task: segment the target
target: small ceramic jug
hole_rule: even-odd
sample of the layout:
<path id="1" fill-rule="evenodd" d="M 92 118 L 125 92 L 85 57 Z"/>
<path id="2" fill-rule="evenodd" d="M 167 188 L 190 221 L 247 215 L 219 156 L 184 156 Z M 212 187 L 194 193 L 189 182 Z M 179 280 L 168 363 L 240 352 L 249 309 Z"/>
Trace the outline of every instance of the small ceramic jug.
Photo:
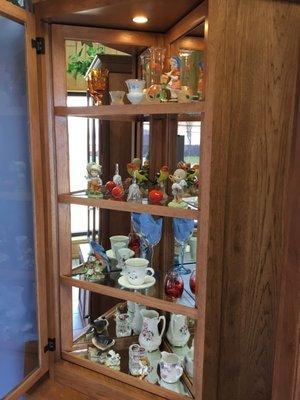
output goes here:
<path id="1" fill-rule="evenodd" d="M 145 309 L 145 306 L 141 305 L 137 303 L 134 303 L 134 314 L 132 320 L 132 328 L 135 335 L 140 334 L 142 327 L 143 319 L 142 317 L 141 310 Z"/>
<path id="2" fill-rule="evenodd" d="M 160 366 L 160 371 L 161 379 L 167 383 L 175 383 L 179 380 L 183 373 L 183 369 L 181 364 L 181 360 L 179 356 L 173 353 L 169 353 L 164 351 L 161 354 L 161 359 L 159 364 Z"/>
<path id="3" fill-rule="evenodd" d="M 125 82 L 128 88 L 128 91 L 131 93 L 142 93 L 145 86 L 145 82 L 144 80 L 134 79 L 129 79 L 125 81 Z"/>
<path id="4" fill-rule="evenodd" d="M 165 316 L 159 316 L 158 312 L 154 310 L 150 310 L 142 309 L 141 314 L 143 319 L 142 328 L 141 332 L 139 336 L 139 344 L 144 347 L 147 351 L 151 352 L 157 350 L 161 343 L 163 334 L 165 330 L 166 322 Z M 163 321 L 163 326 L 159 335 L 158 326 L 160 321 Z"/>
<path id="5" fill-rule="evenodd" d="M 190 333 L 188 329 L 187 321 L 187 317 L 183 315 L 179 314 L 171 314 L 170 322 L 169 325 L 167 333 L 167 338 L 169 341 L 171 345 L 181 347 L 186 345 L 190 337 Z"/>

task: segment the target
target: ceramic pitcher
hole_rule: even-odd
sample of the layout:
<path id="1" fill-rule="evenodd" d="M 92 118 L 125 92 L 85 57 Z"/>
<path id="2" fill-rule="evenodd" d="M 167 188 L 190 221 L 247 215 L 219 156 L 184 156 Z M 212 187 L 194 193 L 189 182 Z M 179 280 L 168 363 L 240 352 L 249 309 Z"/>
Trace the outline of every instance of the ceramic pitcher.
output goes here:
<path id="1" fill-rule="evenodd" d="M 187 317 L 183 315 L 179 314 L 171 314 L 170 322 L 169 325 L 167 333 L 167 337 L 171 345 L 178 347 L 185 346 L 187 343 L 190 337 L 190 333 L 188 329 L 187 321 Z"/>
<path id="2" fill-rule="evenodd" d="M 145 309 L 140 311 L 143 319 L 142 328 L 141 332 L 139 336 L 139 344 L 144 347 L 147 351 L 151 352 L 157 350 L 160 346 L 165 329 L 166 324 L 166 320 L 164 316 L 159 316 L 158 312 L 154 310 L 147 310 Z M 158 327 L 160 321 L 162 321 L 163 325 L 160 333 L 159 334 Z"/>
<path id="3" fill-rule="evenodd" d="M 141 305 L 137 303 L 134 303 L 134 312 L 132 320 L 132 328 L 135 335 L 140 334 L 142 328 L 143 318 L 141 312 L 141 310 L 145 309 L 145 306 Z"/>

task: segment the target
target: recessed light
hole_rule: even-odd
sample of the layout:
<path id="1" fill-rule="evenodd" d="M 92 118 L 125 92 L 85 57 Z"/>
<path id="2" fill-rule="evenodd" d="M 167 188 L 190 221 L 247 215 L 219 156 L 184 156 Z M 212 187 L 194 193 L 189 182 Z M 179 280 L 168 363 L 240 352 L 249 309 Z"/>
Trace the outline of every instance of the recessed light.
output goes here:
<path id="1" fill-rule="evenodd" d="M 148 18 L 144 16 L 137 16 L 132 19 L 133 21 L 134 22 L 139 24 L 143 24 L 148 22 Z"/>

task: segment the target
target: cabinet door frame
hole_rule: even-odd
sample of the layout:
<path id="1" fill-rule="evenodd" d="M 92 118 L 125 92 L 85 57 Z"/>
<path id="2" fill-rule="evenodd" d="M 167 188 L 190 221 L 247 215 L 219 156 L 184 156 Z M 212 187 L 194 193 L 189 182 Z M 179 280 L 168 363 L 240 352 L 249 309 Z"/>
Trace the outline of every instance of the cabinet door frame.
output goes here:
<path id="1" fill-rule="evenodd" d="M 5 400 L 13 400 L 17 399 L 29 389 L 49 370 L 49 360 L 48 353 L 44 353 L 44 347 L 47 343 L 48 339 L 47 317 L 46 281 L 45 238 L 44 215 L 44 202 L 41 145 L 39 118 L 37 67 L 36 50 L 32 48 L 31 41 L 36 36 L 35 31 L 35 19 L 33 14 L 5 0 L 0 0 L 0 15 L 7 18 L 23 24 L 25 28 L 25 39 L 26 61 L 29 132 L 31 159 L 31 171 L 33 206 L 33 220 L 35 244 L 34 243 L 35 255 L 37 310 L 38 332 L 39 354 L 39 367 L 30 374 L 14 389 L 10 393 L 6 395 Z"/>

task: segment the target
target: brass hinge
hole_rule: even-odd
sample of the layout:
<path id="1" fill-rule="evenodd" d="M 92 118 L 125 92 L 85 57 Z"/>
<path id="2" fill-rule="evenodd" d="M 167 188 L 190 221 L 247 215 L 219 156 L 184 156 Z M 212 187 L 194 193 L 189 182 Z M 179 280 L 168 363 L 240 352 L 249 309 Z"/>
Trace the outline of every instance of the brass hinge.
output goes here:
<path id="1" fill-rule="evenodd" d="M 37 54 L 45 54 L 45 41 L 43 37 L 36 37 L 36 38 L 31 40 L 32 46 L 32 48 L 35 48 Z"/>

